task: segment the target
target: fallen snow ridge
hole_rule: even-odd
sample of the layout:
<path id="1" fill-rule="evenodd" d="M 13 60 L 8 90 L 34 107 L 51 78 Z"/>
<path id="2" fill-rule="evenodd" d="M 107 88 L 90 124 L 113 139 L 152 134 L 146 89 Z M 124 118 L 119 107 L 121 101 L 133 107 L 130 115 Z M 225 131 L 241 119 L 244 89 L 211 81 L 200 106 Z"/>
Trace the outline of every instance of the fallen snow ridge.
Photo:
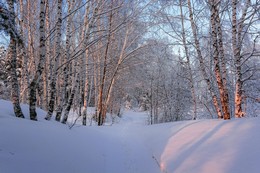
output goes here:
<path id="1" fill-rule="evenodd" d="M 8 101 L 0 100 L 0 173 L 260 173 L 260 118 L 241 119 L 228 121 L 218 120 L 211 120 L 189 121 L 162 124 L 149 126 L 145 125 L 147 117 L 146 113 L 129 111 L 124 113 L 123 117 L 119 123 L 111 126 L 98 127 L 94 126 L 89 127 L 77 126 L 69 130 L 68 126 L 52 121 L 45 121 L 43 118 L 46 112 L 38 110 L 38 122 L 15 118 L 12 112 L 12 105 Z M 23 105 L 23 110 L 28 118 L 28 106 Z"/>

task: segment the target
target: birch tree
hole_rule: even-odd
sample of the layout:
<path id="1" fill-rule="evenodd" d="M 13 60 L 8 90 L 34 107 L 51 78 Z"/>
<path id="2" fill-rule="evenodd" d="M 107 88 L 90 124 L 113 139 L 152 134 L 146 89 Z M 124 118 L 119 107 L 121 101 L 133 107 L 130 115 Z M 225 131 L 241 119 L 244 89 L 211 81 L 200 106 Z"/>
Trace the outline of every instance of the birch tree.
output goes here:
<path id="1" fill-rule="evenodd" d="M 79 95 L 79 112 L 81 116 L 81 103 L 83 100 L 83 105 L 82 124 L 86 125 L 87 106 L 88 90 L 88 60 L 89 56 L 88 51 L 89 48 L 92 44 L 93 39 L 91 33 L 92 30 L 95 26 L 96 19 L 99 17 L 100 9 L 102 6 L 101 2 L 103 1 L 98 0 L 98 1 L 91 3 L 87 3 L 84 17 L 84 21 L 80 36 L 81 43 L 79 52 L 80 52 L 78 68 L 80 68 L 75 71 L 75 73 L 80 73 L 80 75 L 77 75 L 74 79 L 72 87 L 72 90 L 70 94 L 68 102 L 66 102 L 65 107 L 64 118 L 62 119 L 62 123 L 66 123 L 68 118 L 68 113 L 70 110 L 72 106 L 74 98 L 76 95 L 77 88 L 80 88 Z M 101 38 L 97 38 L 98 39 L 93 41 L 97 41 Z M 83 99 L 82 98 L 83 95 Z"/>
<path id="2" fill-rule="evenodd" d="M 96 21 L 97 16 L 98 18 L 98 13 L 100 6 L 101 1 L 97 1 L 97 3 L 98 4 L 93 4 L 92 10 L 93 8 L 93 14 L 91 18 L 88 17 L 89 11 L 87 8 L 84 21 L 84 27 L 85 27 L 82 32 L 83 45 L 82 49 L 86 51 L 85 52 L 82 57 L 82 62 L 86 62 L 85 63 L 81 65 L 87 64 L 85 65 L 85 69 L 83 70 L 85 73 L 85 80 L 83 94 L 84 97 L 83 102 L 83 112 L 82 117 L 83 115 L 82 124 L 85 125 L 86 125 L 87 110 L 88 102 L 88 92 L 89 88 L 88 73 L 88 64 L 89 60 L 88 45 L 90 42 L 90 35 Z M 96 5 L 96 7 L 94 6 Z"/>
<path id="3" fill-rule="evenodd" d="M 182 31 L 182 40 L 185 52 L 186 58 L 186 63 L 188 67 L 188 76 L 191 90 L 193 102 L 194 109 L 193 110 L 194 115 L 193 116 L 194 121 L 197 117 L 197 107 L 196 94 L 194 84 L 194 79 L 191 67 L 190 53 L 189 52 L 187 44 L 185 30 L 184 21 L 184 17 L 182 7 L 182 0 L 178 1 L 180 2 L 181 21 Z"/>
<path id="4" fill-rule="evenodd" d="M 62 72 L 64 73 L 60 75 L 64 76 L 63 77 L 61 80 L 63 81 L 63 85 L 61 85 L 59 97 L 59 101 L 55 119 L 56 121 L 60 121 L 62 113 L 63 107 L 63 106 L 67 104 L 68 100 L 68 99 L 66 95 L 68 87 L 69 77 L 69 63 L 68 63 L 70 59 L 70 50 L 71 44 L 70 46 L 71 40 L 71 27 L 72 19 L 73 15 L 71 15 L 73 8 L 73 7 L 75 4 L 75 0 L 69 1 L 71 0 L 67 0 L 68 8 L 68 13 L 69 17 L 67 18 L 66 29 L 66 34 L 65 49 L 64 58 L 67 63 L 65 64 Z"/>
<path id="5" fill-rule="evenodd" d="M 28 98 L 28 88 L 30 84 L 29 77 L 28 67 L 28 63 L 29 57 L 26 48 L 27 47 L 23 44 L 19 44 L 18 47 L 20 51 L 20 58 L 22 61 L 21 67 L 22 66 L 20 83 L 21 89 L 20 96 L 23 103 L 26 103 Z M 19 3 L 20 11 L 21 15 L 20 24 L 20 34 L 23 38 L 24 41 L 25 39 L 26 26 L 24 22 L 25 20 L 24 7 L 23 0 L 20 0 Z"/>
<path id="6" fill-rule="evenodd" d="M 194 16 L 190 0 L 188 0 L 189 15 L 192 31 L 195 43 L 195 46 L 199 62 L 200 68 L 201 71 L 204 79 L 206 83 L 208 89 L 211 95 L 213 103 L 214 106 L 218 116 L 218 118 L 223 118 L 220 107 L 218 101 L 217 95 L 216 95 L 209 77 L 208 76 L 205 65 L 203 57 L 201 52 L 201 48 L 199 40 L 197 34 L 197 29 L 196 24 L 194 20 Z"/>
<path id="7" fill-rule="evenodd" d="M 68 116 L 72 106 L 76 91 L 77 87 L 78 89 L 79 81 L 79 73 L 76 71 L 78 71 L 78 67 L 76 66 L 79 66 L 79 65 L 75 63 L 74 75 L 72 86 L 71 94 L 70 95 L 67 104 L 66 102 L 64 113 L 63 118 L 61 122 L 64 124 L 66 124 L 68 119 Z"/>
<path id="8" fill-rule="evenodd" d="M 248 11 L 250 6 L 252 4 L 251 0 L 246 0 L 245 4 L 241 12 L 240 12 L 238 12 L 237 7 L 239 3 L 240 2 L 236 0 L 232 0 L 232 42 L 233 56 L 235 67 L 236 72 L 235 93 L 235 117 L 238 118 L 243 117 L 245 112 L 242 110 L 243 90 L 243 85 L 245 80 L 242 77 L 243 73 L 242 70 L 242 66 L 253 54 L 256 50 L 253 50 L 251 54 L 245 60 L 243 55 L 242 54 L 243 42 L 246 34 L 245 30 L 246 31 L 249 29 L 253 22 L 256 12 L 260 10 L 259 3 L 258 1 L 255 2 L 255 6 L 251 12 Z M 239 14 L 240 13 L 241 15 L 240 19 L 239 17 L 238 19 Z M 245 22 L 249 20 L 248 24 Z"/>
<path id="9" fill-rule="evenodd" d="M 40 47 L 39 62 L 37 68 L 37 70 L 30 84 L 29 102 L 30 108 L 29 106 L 30 112 L 30 119 L 33 120 L 37 120 L 36 105 L 36 88 L 42 75 L 42 74 L 44 67 L 46 51 L 45 44 L 45 0 L 41 0 L 40 3 L 40 24 L 39 28 L 40 34 L 40 38 L 39 43 L 40 41 Z"/>
<path id="10" fill-rule="evenodd" d="M 106 76 L 107 70 L 107 68 L 108 54 L 111 42 L 112 27 L 113 15 L 113 10 L 112 12 L 113 4 L 113 0 L 112 1 L 110 7 L 111 11 L 110 11 L 108 19 L 108 27 L 107 31 L 108 33 L 107 40 L 105 48 L 104 56 L 103 61 L 103 69 L 102 75 L 99 86 L 98 102 L 97 109 L 98 125 L 101 126 L 105 121 L 105 113 L 102 111 L 104 110 L 103 107 L 104 106 L 103 99 L 104 89 Z"/>
<path id="11" fill-rule="evenodd" d="M 213 0 L 211 2 L 211 29 L 213 49 L 214 68 L 214 72 L 216 77 L 219 93 L 220 91 L 220 97 L 221 103 L 224 119 L 230 119 L 229 104 L 228 105 L 229 102 L 227 90 L 223 83 L 222 73 L 221 72 L 219 58 L 220 60 L 219 56 L 220 52 L 219 48 L 222 49 L 221 52 L 222 52 L 221 55 L 224 56 L 223 51 L 222 38 L 221 37 L 217 37 L 222 35 L 221 33 L 219 18 L 218 16 L 217 1 Z M 226 75 L 226 70 L 224 65 L 223 64 L 224 69 L 221 69 L 225 72 L 224 74 Z M 218 19 L 217 21 L 219 22 L 217 25 L 216 19 Z M 218 25 L 219 27 L 216 26 Z M 222 59 L 223 61 L 223 56 Z M 226 62 L 221 62 L 224 63 Z M 220 41 L 220 45 L 219 43 Z"/>
<path id="12" fill-rule="evenodd" d="M 59 62 L 61 50 L 61 34 L 62 16 L 62 0 L 58 0 L 57 7 L 57 20 L 55 32 L 56 42 L 56 49 L 54 57 L 55 57 L 54 68 L 54 72 L 51 80 L 50 87 L 51 85 L 50 96 L 48 112 L 45 118 L 46 120 L 50 120 L 52 116 L 54 110 L 56 94 L 57 90 L 56 92 L 57 83 L 56 85 L 57 79 Z M 57 108 L 60 109 L 61 109 L 61 105 Z M 58 114 L 59 113 L 62 111 L 58 110 Z M 59 114 L 58 116 L 60 116 Z"/>
<path id="13" fill-rule="evenodd" d="M 23 44 L 16 27 L 15 18 L 16 15 L 14 9 L 14 0 L 9 0 L 7 1 L 8 5 L 8 10 L 4 10 L 3 6 L 0 8 L 1 10 L 1 17 L 5 19 L 4 23 L 1 24 L 1 28 L 0 29 L 5 29 L 8 34 L 9 34 L 10 38 L 9 48 L 6 63 L 6 69 L 10 83 L 11 87 L 11 98 L 13 105 L 14 112 L 15 116 L 20 118 L 24 118 L 20 105 L 19 88 L 19 87 L 16 70 L 17 70 L 17 53 L 16 46 L 19 44 Z"/>

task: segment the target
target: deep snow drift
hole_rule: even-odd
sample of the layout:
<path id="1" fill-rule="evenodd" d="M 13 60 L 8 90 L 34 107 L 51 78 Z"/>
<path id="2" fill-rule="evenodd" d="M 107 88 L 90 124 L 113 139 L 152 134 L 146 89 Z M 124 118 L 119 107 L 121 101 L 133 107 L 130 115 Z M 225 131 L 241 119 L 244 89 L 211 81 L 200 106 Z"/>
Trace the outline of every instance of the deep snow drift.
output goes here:
<path id="1" fill-rule="evenodd" d="M 12 112 L 12 105 L 6 101 L 0 100 L 0 173 L 28 173 L 32 172 L 39 173 L 117 173 L 197 173 L 260 173 L 260 119 L 256 118 L 233 120 L 228 121 L 218 120 L 208 120 L 188 121 L 162 124 L 149 126 L 145 125 L 147 120 L 147 114 L 143 112 L 125 111 L 121 120 L 117 123 L 110 126 L 97 127 L 95 126 L 75 126 L 70 130 L 67 125 L 60 124 L 54 121 L 44 121 L 45 112 L 38 109 L 38 115 L 39 121 L 35 122 L 25 119 L 21 119 L 15 118 Z M 24 113 L 28 118 L 28 106 L 23 106 Z"/>

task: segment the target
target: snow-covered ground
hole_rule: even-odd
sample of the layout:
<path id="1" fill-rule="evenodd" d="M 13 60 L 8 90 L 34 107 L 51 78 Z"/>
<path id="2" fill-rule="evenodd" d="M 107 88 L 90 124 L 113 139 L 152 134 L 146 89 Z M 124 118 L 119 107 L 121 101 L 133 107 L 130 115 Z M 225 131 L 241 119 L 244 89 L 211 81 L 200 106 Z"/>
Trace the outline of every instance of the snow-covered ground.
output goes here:
<path id="1" fill-rule="evenodd" d="M 35 122 L 27 119 L 18 119 L 13 116 L 11 103 L 0 99 L 0 173 L 109 173 L 260 173 L 260 118 L 251 118 L 226 121 L 220 120 L 209 120 L 187 121 L 161 124 L 149 126 L 146 125 L 147 118 L 147 114 L 143 112 L 125 111 L 122 118 L 116 123 L 111 126 L 89 126 L 85 127 L 77 125 L 70 129 L 65 125 L 52 121 L 44 121 L 45 112 L 39 109 L 38 114 L 39 121 Z M 28 117 L 28 106 L 23 105 L 24 114 Z"/>

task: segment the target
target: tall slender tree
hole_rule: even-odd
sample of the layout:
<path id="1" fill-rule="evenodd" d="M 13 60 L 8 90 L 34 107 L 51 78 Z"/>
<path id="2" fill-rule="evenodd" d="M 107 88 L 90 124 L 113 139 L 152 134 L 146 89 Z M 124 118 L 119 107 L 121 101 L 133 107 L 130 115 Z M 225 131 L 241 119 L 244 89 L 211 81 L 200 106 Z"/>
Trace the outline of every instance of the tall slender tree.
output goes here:
<path id="1" fill-rule="evenodd" d="M 218 5 L 217 1 L 213 0 L 211 0 L 211 30 L 213 49 L 214 69 L 215 74 L 217 82 L 218 88 L 220 95 L 221 104 L 223 113 L 224 119 L 230 119 L 229 104 L 228 105 L 229 102 L 227 90 L 224 85 L 221 71 L 220 66 L 220 61 L 219 55 L 221 51 L 219 49 L 221 48 L 221 50 L 223 49 L 222 42 L 222 38 L 217 36 L 219 35 L 220 37 L 221 33 L 220 27 L 220 23 L 218 24 L 217 25 L 217 21 L 219 22 L 220 21 L 215 19 L 219 19 L 218 15 L 218 11 L 217 6 Z M 220 39 L 220 45 L 219 43 L 218 39 L 219 41 Z M 223 56 L 223 53 L 220 54 Z M 224 70 L 225 72 L 225 69 L 221 69 Z"/>
<path id="2" fill-rule="evenodd" d="M 236 0 L 232 0 L 232 42 L 233 56 L 235 64 L 236 75 L 235 90 L 235 118 L 239 118 L 244 116 L 244 113 L 242 109 L 242 99 L 243 95 L 242 90 L 243 83 L 242 76 L 242 65 L 241 58 L 242 60 L 241 52 L 243 39 L 242 34 L 247 14 L 247 11 L 250 5 L 251 1 L 249 0 L 246 1 L 246 4 L 242 12 L 242 16 L 238 21 L 237 16 L 237 11 L 238 1 Z M 258 9 L 259 11 L 259 6 Z"/>
<path id="3" fill-rule="evenodd" d="M 192 95 L 194 109 L 193 110 L 193 119 L 195 120 L 197 117 L 197 107 L 196 94 L 194 84 L 194 79 L 191 67 L 190 55 L 187 44 L 185 31 L 184 18 L 183 11 L 183 7 L 182 0 L 178 1 L 180 2 L 181 21 L 182 31 L 182 40 L 185 52 L 186 59 L 186 63 L 188 68 L 188 77 L 190 85 L 190 87 Z"/>
<path id="4" fill-rule="evenodd" d="M 11 98 L 13 105 L 15 116 L 20 118 L 24 118 L 20 105 L 19 88 L 19 87 L 16 70 L 17 68 L 17 53 L 16 46 L 22 42 L 21 38 L 18 34 L 17 27 L 16 29 L 15 17 L 16 15 L 14 9 L 14 0 L 7 0 L 8 6 L 9 7 L 7 12 L 9 13 L 8 17 L 6 22 L 7 22 L 8 29 L 7 31 L 10 36 L 10 41 L 8 54 L 6 63 L 6 67 L 7 73 L 10 75 L 8 76 L 11 86 Z"/>
<path id="5" fill-rule="evenodd" d="M 193 36 L 195 41 L 195 45 L 199 62 L 200 68 L 201 71 L 204 79 L 206 83 L 208 89 L 211 95 L 213 103 L 214 106 L 218 116 L 218 118 L 223 118 L 223 117 L 218 101 L 217 95 L 216 95 L 209 77 L 208 76 L 205 65 L 203 57 L 201 52 L 201 48 L 199 40 L 197 34 L 197 28 L 194 20 L 192 6 L 191 7 L 191 2 L 192 1 L 188 0 L 189 16 L 190 19 Z"/>
<path id="6" fill-rule="evenodd" d="M 55 31 L 56 41 L 56 49 L 54 57 L 55 57 L 54 68 L 54 73 L 53 73 L 50 86 L 51 86 L 50 95 L 49 105 L 48 112 L 45 118 L 46 120 L 50 120 L 52 116 L 54 109 L 55 105 L 55 101 L 57 90 L 56 91 L 57 86 L 57 82 L 58 70 L 59 63 L 61 50 L 61 35 L 62 17 L 62 0 L 58 0 L 57 7 L 57 22 Z M 61 104 L 60 107 L 57 109 L 61 109 Z M 60 111 L 61 110 L 57 111 L 60 112 Z"/>
<path id="7" fill-rule="evenodd" d="M 30 112 L 30 119 L 33 120 L 37 120 L 36 105 L 36 92 L 37 86 L 42 75 L 42 74 L 44 67 L 46 51 L 45 44 L 45 2 L 46 4 L 45 0 L 41 0 L 40 3 L 40 24 L 39 28 L 40 34 L 40 44 L 39 49 L 40 47 L 39 62 L 37 68 L 37 70 L 30 84 L 29 102 L 30 108 L 29 106 Z"/>

